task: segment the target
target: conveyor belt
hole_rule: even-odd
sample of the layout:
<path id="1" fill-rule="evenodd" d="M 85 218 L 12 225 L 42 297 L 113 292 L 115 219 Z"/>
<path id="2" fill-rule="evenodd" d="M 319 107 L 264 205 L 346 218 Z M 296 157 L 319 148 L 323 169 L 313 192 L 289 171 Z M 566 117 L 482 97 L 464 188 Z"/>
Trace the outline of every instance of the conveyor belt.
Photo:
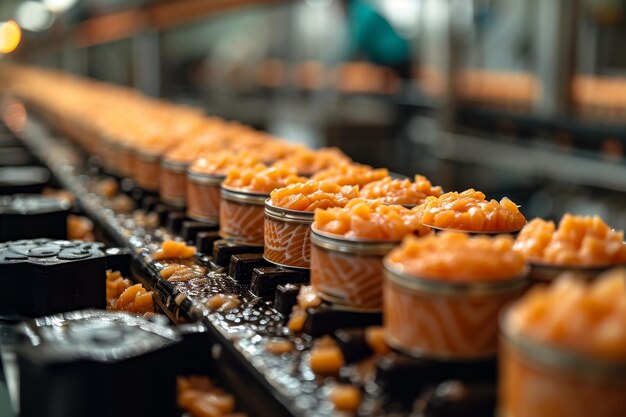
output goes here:
<path id="1" fill-rule="evenodd" d="M 239 397 L 242 408 L 254 415 L 332 416 L 335 411 L 327 396 L 333 381 L 316 376 L 308 366 L 309 349 L 313 340 L 311 335 L 289 336 L 285 326 L 286 317 L 273 308 L 273 301 L 259 296 L 275 290 L 276 281 L 251 283 L 246 280 L 236 280 L 227 275 L 226 267 L 217 265 L 209 254 L 201 253 L 191 262 L 207 269 L 203 277 L 175 284 L 161 278 L 159 272 L 163 265 L 150 257 L 163 240 L 180 237 L 164 227 L 150 229 L 139 223 L 132 214 L 121 214 L 114 211 L 111 201 L 92 192 L 102 174 L 87 162 L 77 149 L 61 138 L 55 138 L 50 130 L 34 114 L 30 114 L 23 130 L 16 132 L 34 154 L 46 164 L 63 187 L 75 194 L 81 207 L 115 246 L 130 248 L 134 258 L 133 269 L 143 283 L 158 294 L 157 301 L 170 318 L 178 322 L 201 322 L 208 328 L 206 334 L 212 347 L 203 353 L 226 387 Z M 376 363 L 346 366 L 337 380 L 350 381 L 363 387 L 364 399 L 359 411 L 360 415 L 423 415 L 417 412 L 411 413 L 411 404 L 418 394 L 444 380 L 457 377 L 487 382 L 488 394 L 477 400 L 488 399 L 487 416 L 492 412 L 494 362 L 461 365 L 457 368 L 418 362 L 394 353 Z M 380 317 L 355 317 L 354 313 L 337 311 L 330 307 L 320 308 L 313 316 L 319 321 L 308 324 L 309 333 L 323 333 L 334 330 L 332 323 L 353 322 L 356 328 L 380 321 Z M 210 297 L 219 294 L 238 294 L 242 304 L 238 309 L 222 312 L 210 310 L 205 304 Z M 296 349 L 292 352 L 278 356 L 266 352 L 265 345 L 277 337 L 289 337 Z M 140 198 L 135 202 L 148 207 L 151 197 Z M 230 254 L 232 249 L 225 248 L 223 253 Z M 379 367 L 378 380 L 375 371 Z"/>

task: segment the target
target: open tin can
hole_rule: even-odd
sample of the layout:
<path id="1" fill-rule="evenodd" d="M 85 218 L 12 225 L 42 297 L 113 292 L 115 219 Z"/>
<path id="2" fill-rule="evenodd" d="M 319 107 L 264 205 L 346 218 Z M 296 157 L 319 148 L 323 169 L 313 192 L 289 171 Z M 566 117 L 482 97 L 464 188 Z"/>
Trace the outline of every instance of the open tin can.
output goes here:
<path id="1" fill-rule="evenodd" d="M 517 236 L 521 230 L 521 228 L 516 230 L 508 231 L 473 231 L 461 229 L 446 228 L 440 227 L 425 224 L 423 225 L 433 230 L 434 233 L 451 232 L 462 233 L 466 234 L 470 236 L 478 236 L 482 235 L 491 236 L 504 235 L 502 234 L 510 235 L 513 237 Z"/>
<path id="2" fill-rule="evenodd" d="M 626 411 L 626 362 L 605 362 L 562 350 L 514 333 L 507 326 L 506 313 L 501 318 L 501 348 L 499 354 L 499 417 L 521 417 L 532 416 L 553 417 L 612 417 L 623 416 Z"/>
<path id="3" fill-rule="evenodd" d="M 134 152 L 130 145 L 126 143 L 120 142 L 113 142 L 113 151 L 115 155 L 115 160 L 117 164 L 118 168 L 118 174 L 123 177 L 131 177 L 134 157 Z"/>
<path id="4" fill-rule="evenodd" d="M 240 190 L 227 187 L 222 185 L 221 191 L 220 214 L 220 235 L 225 238 L 229 238 L 242 243 L 258 245 L 263 245 L 264 241 L 263 237 L 264 225 L 264 211 L 265 201 L 269 196 L 269 194 L 263 193 L 256 193 L 245 190 Z"/>
<path id="5" fill-rule="evenodd" d="M 161 163 L 160 180 L 159 192 L 162 200 L 177 207 L 185 207 L 187 203 L 187 171 L 189 167 L 189 163 L 186 162 L 174 161 L 167 159 L 162 159 Z"/>
<path id="6" fill-rule="evenodd" d="M 118 151 L 117 141 L 107 136 L 103 136 L 100 141 L 98 151 L 103 161 L 103 165 L 109 173 L 115 174 L 119 174 L 119 161 L 117 153 Z"/>
<path id="7" fill-rule="evenodd" d="M 84 149 L 85 137 L 84 131 L 82 129 L 81 123 L 78 118 L 74 117 L 66 117 L 64 128 L 62 132 L 65 135 L 71 138 L 72 141 L 79 146 Z"/>
<path id="8" fill-rule="evenodd" d="M 225 178 L 225 175 L 216 175 L 200 173 L 192 171 L 187 171 L 187 216 L 192 219 L 202 222 L 210 222 L 219 221 L 220 213 L 220 203 L 221 199 L 220 194 L 221 185 Z"/>
<path id="9" fill-rule="evenodd" d="M 78 136 L 78 141 L 80 145 L 84 151 L 91 155 L 96 153 L 98 149 L 98 140 L 99 136 L 94 128 L 83 120 L 80 119 L 76 121 L 77 134 Z"/>
<path id="10" fill-rule="evenodd" d="M 385 265 L 386 273 L 383 315 L 386 341 L 393 347 L 413 357 L 437 360 L 463 361 L 468 360 L 480 360 L 495 356 L 498 346 L 498 316 L 503 307 L 523 294 L 527 286 L 528 266 L 522 275 L 495 282 L 462 283 L 458 282 L 440 281 L 403 274 L 386 260 Z"/>
<path id="11" fill-rule="evenodd" d="M 530 261 L 530 271 L 529 278 L 533 284 L 548 284 L 556 279 L 560 274 L 567 272 L 573 272 L 587 280 L 591 281 L 599 275 L 615 267 L 624 267 L 624 265 L 612 265 L 590 266 L 579 266 L 573 265 L 569 266 L 559 265 L 554 265 Z"/>
<path id="12" fill-rule="evenodd" d="M 160 155 L 157 153 L 144 150 L 137 150 L 134 152 L 135 156 L 133 162 L 133 177 L 134 179 L 140 187 L 147 191 L 154 192 L 158 192 L 159 188 L 160 169 Z"/>
<path id="13" fill-rule="evenodd" d="M 271 199 L 266 199 L 265 204 L 264 241 L 264 258 L 277 265 L 292 268 L 310 268 L 311 262 L 311 250 L 310 227 L 314 220 L 314 212 L 293 210 L 277 207 L 271 204 Z"/>
<path id="14" fill-rule="evenodd" d="M 319 292 L 321 297 L 331 302 L 342 306 L 373 311 L 380 311 L 382 307 L 384 270 L 383 265 L 383 257 L 399 244 L 399 241 L 386 241 L 359 239 L 351 239 L 338 235 L 322 232 L 311 226 L 311 284 Z"/>

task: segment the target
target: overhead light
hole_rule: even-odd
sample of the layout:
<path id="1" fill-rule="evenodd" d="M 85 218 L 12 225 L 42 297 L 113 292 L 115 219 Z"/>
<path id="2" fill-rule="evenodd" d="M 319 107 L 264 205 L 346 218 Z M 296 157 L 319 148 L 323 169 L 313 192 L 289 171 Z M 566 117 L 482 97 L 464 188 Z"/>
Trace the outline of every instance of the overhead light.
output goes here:
<path id="1" fill-rule="evenodd" d="M 22 28 L 34 32 L 46 30 L 51 26 L 54 20 L 53 14 L 42 3 L 35 1 L 25 1 L 18 6 L 16 12 L 16 21 Z"/>
<path id="2" fill-rule="evenodd" d="M 78 0 L 43 0 L 43 4 L 53 13 L 61 13 L 66 11 L 72 7 L 76 2 Z"/>
<path id="3" fill-rule="evenodd" d="M 19 44 L 21 39 L 21 30 L 17 23 L 11 20 L 9 21 L 0 23 L 0 53 L 6 54 L 11 52 L 15 50 Z"/>

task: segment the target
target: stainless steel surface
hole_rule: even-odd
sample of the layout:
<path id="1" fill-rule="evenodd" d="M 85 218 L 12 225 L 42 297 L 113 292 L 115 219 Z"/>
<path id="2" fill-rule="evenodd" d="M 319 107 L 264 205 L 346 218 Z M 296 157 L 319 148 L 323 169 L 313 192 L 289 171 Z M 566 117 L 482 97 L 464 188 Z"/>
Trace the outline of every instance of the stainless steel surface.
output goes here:
<path id="1" fill-rule="evenodd" d="M 319 247 L 327 250 L 363 256 L 383 256 L 400 244 L 400 241 L 385 241 L 347 238 L 338 235 L 334 235 L 317 230 L 313 225 L 311 231 L 311 243 Z"/>
<path id="2" fill-rule="evenodd" d="M 504 277 L 504 279 L 496 280 L 489 282 L 463 282 L 448 280 L 440 280 L 414 276 L 402 273 L 397 266 L 395 266 L 386 259 L 383 264 L 386 270 L 386 279 L 404 289 L 425 294 L 430 294 L 438 296 L 465 296 L 469 297 L 476 296 L 484 296 L 494 294 L 499 294 L 523 289 L 528 283 L 527 276 L 530 269 L 527 265 L 523 273 L 515 277 Z"/>
<path id="3" fill-rule="evenodd" d="M 443 159 L 466 162 L 494 168 L 500 168 L 529 175 L 534 177 L 579 184 L 624 192 L 626 188 L 626 164 L 608 163 L 595 156 L 576 152 L 567 152 L 549 145 L 535 144 L 521 144 L 509 141 L 500 141 L 487 139 L 479 137 L 459 134 L 441 133 L 439 141 L 433 146 L 437 156 Z"/>
<path id="4" fill-rule="evenodd" d="M 552 281 L 562 274 L 567 272 L 571 272 L 588 280 L 592 280 L 602 273 L 613 268 L 624 267 L 624 265 L 583 266 L 566 266 L 552 265 L 530 261 L 531 270 L 529 276 L 531 279 L 541 281 L 548 283 Z"/>
<path id="5" fill-rule="evenodd" d="M 164 158 L 161 162 L 161 166 L 166 169 L 170 171 L 172 171 L 176 173 L 186 173 L 190 165 L 190 163 L 186 162 L 175 161 Z"/>
<path id="6" fill-rule="evenodd" d="M 541 84 L 541 92 L 535 105 L 538 115 L 556 117 L 566 115 L 571 111 L 572 97 L 571 90 L 574 77 L 576 58 L 576 43 L 578 39 L 576 35 L 576 29 L 580 0 L 543 0 L 535 2 L 539 19 L 536 35 L 534 39 L 537 52 L 536 71 Z"/>
<path id="7" fill-rule="evenodd" d="M 576 353 L 561 348 L 549 346 L 520 333 L 508 328 L 507 321 L 508 311 L 501 315 L 500 322 L 501 335 L 503 343 L 509 344 L 515 348 L 522 356 L 523 360 L 529 360 L 541 366 L 577 375 L 591 381 L 601 378 L 615 378 L 619 380 L 626 378 L 626 362 L 605 361 L 596 358 L 586 357 Z"/>
<path id="8" fill-rule="evenodd" d="M 222 199 L 229 201 L 245 204 L 257 206 L 265 206 L 265 200 L 268 198 L 269 194 L 256 193 L 243 190 L 239 190 L 235 189 L 222 185 L 221 191 L 221 195 Z"/>
<path id="9" fill-rule="evenodd" d="M 265 199 L 265 216 L 272 219 L 287 223 L 310 224 L 314 221 L 314 212 L 308 211 L 303 211 L 293 210 L 277 207 L 271 204 L 271 199 Z"/>
<path id="10" fill-rule="evenodd" d="M 189 170 L 188 169 L 187 174 L 188 181 L 199 184 L 217 185 L 218 186 L 223 182 L 226 177 L 225 175 L 217 175 L 200 173 Z"/>

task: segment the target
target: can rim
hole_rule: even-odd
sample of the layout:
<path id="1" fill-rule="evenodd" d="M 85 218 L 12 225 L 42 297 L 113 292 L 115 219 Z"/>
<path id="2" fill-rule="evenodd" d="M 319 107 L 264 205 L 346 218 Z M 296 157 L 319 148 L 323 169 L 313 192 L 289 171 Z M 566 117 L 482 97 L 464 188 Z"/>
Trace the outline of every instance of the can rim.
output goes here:
<path id="1" fill-rule="evenodd" d="M 449 363 L 452 362 L 460 364 L 468 364 L 478 362 L 483 362 L 490 359 L 494 359 L 497 355 L 497 348 L 492 352 L 486 352 L 481 355 L 445 354 L 431 351 L 415 347 L 413 348 L 407 348 L 386 330 L 384 331 L 384 339 L 387 344 L 394 349 L 413 358 L 439 362 Z"/>
<path id="2" fill-rule="evenodd" d="M 410 210 L 416 207 L 421 204 L 403 204 L 391 203 L 383 201 L 382 198 L 378 198 L 380 199 L 374 199 L 375 201 L 379 201 L 382 203 L 381 204 L 389 206 L 400 206 Z"/>
<path id="3" fill-rule="evenodd" d="M 382 313 L 382 306 L 377 308 L 370 308 L 366 307 L 354 306 L 347 304 L 345 299 L 340 298 L 327 293 L 322 290 L 318 290 L 318 296 L 323 300 L 328 302 L 332 304 L 334 309 L 352 312 L 365 313 Z"/>
<path id="4" fill-rule="evenodd" d="M 222 183 L 220 192 L 222 199 L 233 202 L 241 203 L 251 205 L 264 207 L 265 201 L 269 196 L 269 193 L 257 193 L 239 189 L 237 189 L 226 186 Z"/>
<path id="5" fill-rule="evenodd" d="M 161 154 L 157 152 L 151 151 L 144 149 L 138 148 L 134 148 L 133 150 L 136 156 L 141 160 L 145 162 L 149 162 L 153 163 L 158 162 L 161 158 Z"/>
<path id="6" fill-rule="evenodd" d="M 206 216 L 199 213 L 196 213 L 192 211 L 187 207 L 186 215 L 191 219 L 199 222 L 204 223 L 210 224 L 219 221 L 219 216 L 212 216 L 206 215 Z"/>
<path id="7" fill-rule="evenodd" d="M 383 240 L 372 240 L 366 239 L 348 238 L 338 235 L 320 231 L 312 223 L 311 228 L 311 243 L 316 246 L 329 250 L 345 253 L 375 256 L 384 256 L 402 242 L 398 240 L 389 241 Z"/>
<path id="8" fill-rule="evenodd" d="M 246 238 L 242 236 L 231 234 L 224 230 L 220 227 L 219 233 L 221 238 L 230 242 L 244 244 L 248 246 L 264 247 L 264 244 L 261 237 L 261 241 L 255 241 L 253 242 Z"/>
<path id="9" fill-rule="evenodd" d="M 113 147 L 118 146 L 116 145 L 122 141 L 117 140 L 112 137 L 112 136 L 104 134 L 102 134 L 101 136 L 100 134 L 100 139 L 101 143 L 105 146 Z"/>
<path id="10" fill-rule="evenodd" d="M 187 175 L 189 181 L 199 184 L 219 185 L 223 182 L 227 175 L 219 174 L 210 174 L 195 172 L 188 168 Z"/>
<path id="11" fill-rule="evenodd" d="M 176 161 L 169 159 L 165 157 L 161 159 L 161 166 L 166 169 L 172 171 L 176 173 L 185 173 L 190 165 L 189 162 L 180 161 Z"/>
<path id="12" fill-rule="evenodd" d="M 507 328 L 507 318 L 510 313 L 517 304 L 517 301 L 501 312 L 499 319 L 499 324 L 501 341 L 515 348 L 524 358 L 529 359 L 538 364 L 552 368 L 565 370 L 575 374 L 587 377 L 605 377 L 626 378 L 626 361 L 610 361 L 587 357 L 581 354 L 574 352 L 555 346 L 549 346 L 544 344 L 529 337 L 525 337 L 521 332 L 515 334 Z"/>
<path id="13" fill-rule="evenodd" d="M 122 140 L 115 139 L 111 136 L 105 135 L 104 138 L 104 142 L 103 140 L 104 145 L 114 149 L 119 149 L 123 147 L 124 145 Z"/>
<path id="14" fill-rule="evenodd" d="M 562 273 L 568 272 L 572 272 L 583 276 L 584 279 L 590 280 L 594 278 L 599 274 L 614 268 L 626 267 L 626 264 L 615 264 L 593 265 L 586 266 L 584 265 L 560 265 L 538 262 L 530 260 L 529 263 L 531 270 L 530 277 L 537 280 L 549 282 L 553 280 Z"/>
<path id="15" fill-rule="evenodd" d="M 113 140 L 111 144 L 112 144 L 112 146 L 118 150 L 119 150 L 130 153 L 134 151 L 135 149 L 132 144 L 126 141 L 119 140 Z"/>
<path id="16" fill-rule="evenodd" d="M 286 264 L 280 263 L 269 258 L 264 254 L 262 256 L 264 260 L 273 264 L 277 266 L 289 269 L 295 269 L 301 271 L 310 271 L 310 267 L 305 267 Z"/>
<path id="17" fill-rule="evenodd" d="M 466 230 L 460 229 L 446 228 L 435 226 L 429 224 L 423 223 L 423 226 L 427 227 L 431 229 L 436 232 L 451 232 L 462 233 L 467 234 L 472 236 L 481 235 L 486 235 L 490 236 L 499 235 L 517 235 L 521 230 L 524 226 L 520 228 L 515 230 L 505 231 L 476 231 Z"/>
<path id="18" fill-rule="evenodd" d="M 407 290 L 445 296 L 480 296 L 498 294 L 523 289 L 527 284 L 527 278 L 530 268 L 528 264 L 525 264 L 523 271 L 518 275 L 508 278 L 496 280 L 495 282 L 470 282 L 440 281 L 435 279 L 411 275 L 400 272 L 386 257 L 383 261 L 383 265 L 385 269 L 385 275 L 387 280 Z"/>
<path id="19" fill-rule="evenodd" d="M 275 206 L 271 202 L 271 198 L 267 198 L 264 203 L 265 205 L 265 214 L 269 219 L 290 223 L 311 224 L 314 220 L 314 212 L 288 209 Z"/>

